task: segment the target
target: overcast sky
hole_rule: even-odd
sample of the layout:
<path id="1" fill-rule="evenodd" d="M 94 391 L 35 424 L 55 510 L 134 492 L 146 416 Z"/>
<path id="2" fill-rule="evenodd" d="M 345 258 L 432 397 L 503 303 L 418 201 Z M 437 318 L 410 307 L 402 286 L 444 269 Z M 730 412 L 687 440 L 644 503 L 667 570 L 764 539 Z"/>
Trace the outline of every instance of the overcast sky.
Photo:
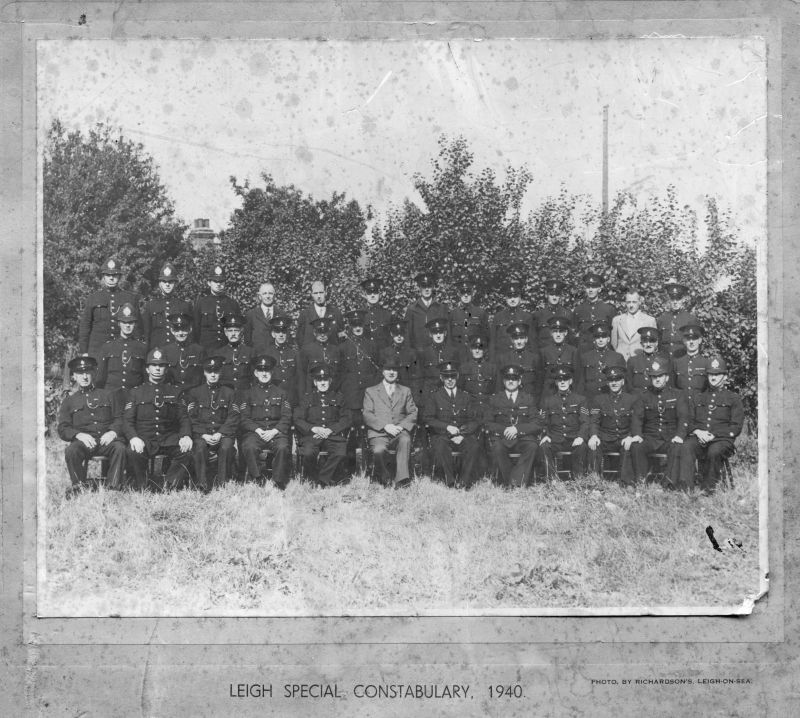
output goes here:
<path id="1" fill-rule="evenodd" d="M 182 220 L 208 216 L 214 229 L 224 228 L 237 202 L 227 178 L 256 181 L 265 170 L 280 184 L 293 184 L 321 200 L 337 190 L 378 211 L 413 195 L 413 172 L 427 173 L 441 133 L 466 136 L 476 156 L 476 169 L 526 164 L 535 178 L 525 200 L 529 209 L 564 186 L 601 202 L 602 106 L 610 105 L 610 190 L 632 189 L 642 199 L 675 183 L 680 199 L 703 214 L 703 196 L 711 194 L 733 211 L 747 242 L 766 236 L 766 102 L 765 47 L 762 39 L 647 39 L 612 41 L 469 40 L 380 42 L 140 40 L 124 41 L 40 41 L 39 46 L 39 137 L 56 116 L 69 128 L 87 128 L 99 121 L 118 126 L 153 155 Z"/>

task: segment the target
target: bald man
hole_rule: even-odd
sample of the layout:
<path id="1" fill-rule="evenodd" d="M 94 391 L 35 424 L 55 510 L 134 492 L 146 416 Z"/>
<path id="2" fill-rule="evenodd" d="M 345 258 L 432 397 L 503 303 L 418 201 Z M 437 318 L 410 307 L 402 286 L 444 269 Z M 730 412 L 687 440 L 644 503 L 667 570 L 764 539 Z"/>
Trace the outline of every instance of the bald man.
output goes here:
<path id="1" fill-rule="evenodd" d="M 297 342 L 299 347 L 314 341 L 315 335 L 313 324 L 318 318 L 325 318 L 332 319 L 334 323 L 334 330 L 330 333 L 329 341 L 333 344 L 337 344 L 345 337 L 343 316 L 340 310 L 328 302 L 326 284 L 322 281 L 318 280 L 311 283 L 310 290 L 311 302 L 301 310 L 297 322 Z"/>

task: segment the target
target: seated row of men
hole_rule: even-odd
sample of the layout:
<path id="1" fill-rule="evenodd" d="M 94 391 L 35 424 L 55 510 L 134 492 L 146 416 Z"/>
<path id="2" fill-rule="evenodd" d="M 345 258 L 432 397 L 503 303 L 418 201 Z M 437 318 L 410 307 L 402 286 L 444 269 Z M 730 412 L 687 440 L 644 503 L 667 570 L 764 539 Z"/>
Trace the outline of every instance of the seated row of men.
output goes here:
<path id="1" fill-rule="evenodd" d="M 360 410 L 365 389 L 380 379 L 380 363 L 389 356 L 399 363 L 400 383 L 411 388 L 418 402 L 439 386 L 439 365 L 446 361 L 460 363 L 459 386 L 474 395 L 489 396 L 502 387 L 501 367 L 513 364 L 522 368 L 522 390 L 532 394 L 536 402 L 556 392 L 551 373 L 556 366 L 571 365 L 575 376 L 575 390 L 591 399 L 605 386 L 604 369 L 615 364 L 625 369 L 627 390 L 641 392 L 648 386 L 646 367 L 658 355 L 659 329 L 641 326 L 637 331 L 642 349 L 628 359 L 609 347 L 611 328 L 601 321 L 591 326 L 592 347 L 582 351 L 566 342 L 569 327 L 565 319 L 552 316 L 548 323 L 552 343 L 539 350 L 530 346 L 529 327 L 526 323 L 512 323 L 506 329 L 511 345 L 494 362 L 486 357 L 490 341 L 483 335 L 470 336 L 465 344 L 452 344 L 447 323 L 439 318 L 428 321 L 429 344 L 415 352 L 406 345 L 407 327 L 405 320 L 393 320 L 385 327 L 392 344 L 379 350 L 375 342 L 365 336 L 366 312 L 357 309 L 347 314 L 349 332 L 341 343 L 333 344 L 334 322 L 325 317 L 311 321 L 313 339 L 298 350 L 289 345 L 291 319 L 280 315 L 270 320 L 273 344 L 262 352 L 276 360 L 275 378 L 287 391 L 290 404 L 295 407 L 303 393 L 312 389 L 311 367 L 321 363 L 331 366 L 333 389 L 342 391 L 350 409 Z M 100 388 L 120 389 L 126 392 L 145 381 L 146 345 L 132 337 L 138 312 L 128 302 L 119 309 L 119 338 L 105 343 L 99 352 L 99 368 L 95 383 Z M 193 319 L 185 313 L 168 316 L 171 341 L 162 348 L 169 368 L 168 379 L 184 391 L 202 382 L 202 363 L 208 352 L 200 345 L 189 341 Z M 250 362 L 257 351 L 243 341 L 244 318 L 236 314 L 222 319 L 226 344 L 210 352 L 222 358 L 221 383 L 239 392 L 253 383 Z M 710 359 L 700 353 L 704 329 L 695 323 L 680 327 L 685 351 L 677 359 L 663 356 L 673 385 L 692 394 L 705 390 Z"/>
<path id="2" fill-rule="evenodd" d="M 204 384 L 184 390 L 166 381 L 167 357 L 156 347 L 146 357 L 147 382 L 131 389 L 122 408 L 122 392 L 95 387 L 96 360 L 89 356 L 74 358 L 69 366 L 79 389 L 63 401 L 59 414 L 59 436 L 70 443 L 64 455 L 73 485 L 85 481 L 88 458 L 97 455 L 109 457 L 108 479 L 111 486 L 146 487 L 148 459 L 160 453 L 172 459 L 164 483 L 171 488 L 194 479 L 205 492 L 212 488 L 208 460 L 212 451 L 217 457 L 217 481 L 224 484 L 236 469 L 236 444 L 249 475 L 265 482 L 259 461 L 261 451 L 268 448 L 273 456 L 273 482 L 282 489 L 289 480 L 291 461 L 290 426 L 295 425 L 305 475 L 323 484 L 331 483 L 347 453 L 348 431 L 358 416 L 364 422 L 379 481 L 389 483 L 388 450 L 395 450 L 394 486 L 408 485 L 411 433 L 418 421 L 418 408 L 410 389 L 398 382 L 401 363 L 389 354 L 381 362 L 382 382 L 365 389 L 360 413 L 351 410 L 343 394 L 333 388 L 334 372 L 324 361 L 311 368 L 312 386 L 293 409 L 284 386 L 272 376 L 277 363 L 273 356 L 261 355 L 249 360 L 254 383 L 238 392 L 220 383 L 223 357 L 211 356 L 203 361 Z M 625 370 L 616 364 L 604 368 L 607 389 L 590 400 L 572 390 L 573 367 L 558 365 L 553 372 L 556 391 L 539 402 L 522 388 L 523 368 L 512 364 L 501 369 L 502 389 L 485 399 L 459 389 L 459 363 L 447 360 L 438 366 L 439 387 L 425 394 L 420 421 L 428 430 L 432 455 L 448 484 L 470 486 L 478 477 L 481 440 L 485 434 L 502 485 L 524 486 L 531 483 L 535 459 L 552 476 L 558 452 L 570 452 L 572 474 L 582 474 L 588 464 L 596 471 L 605 452 L 620 454 L 620 478 L 625 484 L 646 476 L 648 454 L 661 451 L 668 456 L 667 474 L 674 485 L 693 486 L 696 457 L 706 458 L 702 486 L 711 490 L 718 479 L 721 460 L 733 453 L 733 441 L 742 428 L 743 412 L 740 397 L 724 387 L 728 370 L 722 358 L 710 360 L 710 387 L 690 402 L 686 393 L 668 385 L 667 365 L 657 357 L 646 370 L 650 386 L 638 396 L 624 392 Z M 320 471 L 317 466 L 318 453 L 324 450 L 329 456 Z M 457 474 L 452 451 L 460 454 L 460 468 Z"/>
<path id="3" fill-rule="evenodd" d="M 457 301 L 453 307 L 435 298 L 436 276 L 423 271 L 415 277 L 418 295 L 409 302 L 403 316 L 405 343 L 412 351 L 420 351 L 430 343 L 429 324 L 434 318 L 445 322 L 452 345 L 465 346 L 470 336 L 481 335 L 487 338 L 487 358 L 500 363 L 500 355 L 512 347 L 507 331 L 512 324 L 525 325 L 530 347 L 539 351 L 552 343 L 550 319 L 558 316 L 568 326 L 567 342 L 583 353 L 593 348 L 591 327 L 601 322 L 610 328 L 610 346 L 627 360 L 640 349 L 639 329 L 646 326 L 659 329 L 659 352 L 671 357 L 684 351 L 680 327 L 698 323 L 697 317 L 686 309 L 688 288 L 671 277 L 664 285 L 667 309 L 656 318 L 642 311 L 642 295 L 633 289 L 625 294 L 625 311 L 600 298 L 604 280 L 601 274 L 589 271 L 583 278 L 585 300 L 570 309 L 563 303 L 567 284 L 555 278 L 544 282 L 545 306 L 533 312 L 524 309 L 523 283 L 510 277 L 503 287 L 505 305 L 493 313 L 476 303 L 476 283 L 467 279 L 456 283 Z M 146 351 L 172 342 L 168 319 L 169 315 L 188 314 L 192 319 L 189 342 L 198 344 L 208 353 L 227 344 L 223 323 L 225 317 L 244 315 L 243 339 L 258 355 L 274 344 L 272 319 L 289 314 L 277 300 L 275 287 L 267 281 L 259 286 L 257 305 L 244 313 L 238 302 L 226 293 L 226 272 L 220 264 L 211 268 L 206 278 L 209 289 L 192 303 L 177 296 L 178 272 L 170 262 L 161 267 L 157 294 L 144 303 L 136 294 L 120 288 L 121 264 L 111 257 L 101 267 L 101 288 L 84 301 L 78 328 L 78 352 L 98 357 L 104 342 L 118 338 L 122 306 L 132 304 L 137 315 L 132 336 L 144 342 Z M 296 335 L 298 349 L 313 340 L 315 319 L 326 318 L 332 323 L 330 341 L 334 345 L 346 338 L 344 314 L 328 300 L 326 283 L 316 280 L 310 284 L 310 301 L 296 316 Z M 382 304 L 383 280 L 369 278 L 360 283 L 365 337 L 373 341 L 379 352 L 393 343 L 387 330 L 393 315 Z"/>

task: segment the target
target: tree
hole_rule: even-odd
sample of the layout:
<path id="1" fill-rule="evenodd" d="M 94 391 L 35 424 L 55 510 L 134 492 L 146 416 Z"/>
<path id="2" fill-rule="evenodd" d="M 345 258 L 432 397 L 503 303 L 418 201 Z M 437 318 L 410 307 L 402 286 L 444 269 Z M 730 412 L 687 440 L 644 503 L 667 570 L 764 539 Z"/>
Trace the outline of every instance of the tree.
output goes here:
<path id="1" fill-rule="evenodd" d="M 221 234 L 219 247 L 206 247 L 197 258 L 198 271 L 195 275 L 195 289 L 202 292 L 207 271 L 213 263 L 220 263 L 227 271 L 229 293 L 245 308 L 255 303 L 259 284 L 268 280 L 275 285 L 280 303 L 294 314 L 308 300 L 310 283 L 318 279 L 327 282 L 330 299 L 346 309 L 358 302 L 358 264 L 361 257 L 367 217 L 357 202 L 340 193 L 334 193 L 329 200 L 315 200 L 292 185 L 279 187 L 268 173 L 262 173 L 263 187 L 251 187 L 248 181 L 240 185 L 235 177 L 230 178 L 233 191 L 242 199 L 242 207 L 234 211 L 227 229 Z"/>
<path id="2" fill-rule="evenodd" d="M 45 356 L 48 363 L 61 363 L 66 351 L 75 343 L 82 299 L 97 287 L 99 266 L 105 258 L 112 255 L 118 258 L 126 272 L 121 281 L 134 291 L 146 296 L 157 283 L 158 272 L 164 261 L 173 260 L 180 267 L 188 264 L 192 252 L 184 239 L 186 226 L 175 218 L 173 204 L 160 181 L 154 161 L 140 145 L 123 137 L 121 132 L 99 123 L 85 134 L 79 131 L 67 132 L 59 121 L 55 119 L 48 131 L 44 153 L 43 194 L 44 251 L 43 255 Z"/>

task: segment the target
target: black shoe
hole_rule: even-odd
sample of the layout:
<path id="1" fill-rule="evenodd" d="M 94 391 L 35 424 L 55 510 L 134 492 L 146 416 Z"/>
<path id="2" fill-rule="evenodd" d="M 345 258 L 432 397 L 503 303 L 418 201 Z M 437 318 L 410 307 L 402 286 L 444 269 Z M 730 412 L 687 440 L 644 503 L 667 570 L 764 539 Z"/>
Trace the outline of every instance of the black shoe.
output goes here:
<path id="1" fill-rule="evenodd" d="M 395 490 L 405 489 L 411 486 L 412 480 L 411 478 L 405 478 L 399 480 L 395 482 L 394 487 Z"/>

